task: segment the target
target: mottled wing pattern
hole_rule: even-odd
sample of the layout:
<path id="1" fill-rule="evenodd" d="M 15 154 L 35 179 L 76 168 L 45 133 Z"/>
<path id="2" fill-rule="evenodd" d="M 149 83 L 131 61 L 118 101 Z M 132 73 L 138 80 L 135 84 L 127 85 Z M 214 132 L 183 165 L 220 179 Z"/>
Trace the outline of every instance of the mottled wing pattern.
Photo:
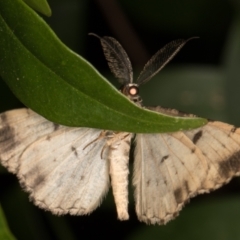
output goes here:
<path id="1" fill-rule="evenodd" d="M 218 188 L 232 179 L 232 177 L 240 175 L 240 129 L 228 124 L 216 121 L 210 121 L 209 123 L 201 128 L 183 132 L 191 140 L 202 153 L 207 160 L 208 165 L 208 169 L 203 184 L 203 189 L 210 190 Z"/>
<path id="2" fill-rule="evenodd" d="M 32 143 L 41 137 L 50 134 L 56 130 L 59 126 L 59 125 L 52 123 L 41 117 L 29 109 L 23 108 L 24 109 L 19 109 L 5 112 L 0 115 L 0 159 L 2 164 L 11 172 L 16 173 L 19 166 L 19 159 L 24 150 Z"/>
<path id="3" fill-rule="evenodd" d="M 240 174 L 240 130 L 230 125 L 219 122 L 210 122 L 206 125 L 197 129 L 188 131 L 165 134 L 136 134 L 136 142 L 134 166 L 134 176 L 133 183 L 135 190 L 136 210 L 139 220 L 153 224 L 164 224 L 178 215 L 179 212 L 187 201 L 194 196 L 218 188 L 229 181 L 232 177 Z"/>
<path id="4" fill-rule="evenodd" d="M 169 134 L 136 134 L 136 143 L 134 165 L 134 175 L 133 184 L 135 188 L 136 212 L 140 220 L 149 223 L 156 224 L 154 223 L 164 224 L 177 215 L 185 201 L 187 201 L 190 196 L 195 194 L 198 189 L 201 189 L 202 180 L 205 176 L 207 169 L 207 165 L 206 160 L 199 149 L 196 149 L 195 145 L 181 132 Z M 195 173 L 196 168 L 198 168 L 198 174 Z"/>
<path id="5" fill-rule="evenodd" d="M 9 170 L 16 173 L 21 183 L 28 192 L 30 192 L 30 196 L 35 203 L 37 205 L 56 214 L 63 214 L 67 213 L 80 215 L 87 214 L 94 210 L 100 203 L 109 188 L 109 165 L 106 157 L 108 149 L 102 152 L 106 142 L 106 138 L 99 138 L 101 130 L 85 128 L 73 128 L 61 126 L 52 123 L 28 109 L 22 109 L 6 112 L 0 115 L 1 122 L 0 139 L 0 159 Z"/>
<path id="6" fill-rule="evenodd" d="M 124 220 L 128 219 L 127 207 L 128 203 L 128 165 L 130 145 L 132 134 L 126 133 L 112 133 L 108 134 L 100 130 L 85 128 L 72 128 L 62 126 L 52 123 L 28 109 L 19 109 L 0 114 L 0 159 L 3 165 L 7 167 L 9 171 L 16 173 L 21 183 L 29 193 L 35 204 L 56 214 L 71 214 L 82 215 L 90 213 L 98 206 L 109 187 L 109 172 L 111 177 L 113 191 L 119 219 Z M 135 190 L 136 210 L 139 220 L 153 224 L 164 224 L 175 217 L 190 198 L 198 194 L 211 191 L 228 182 L 231 178 L 240 174 L 240 129 L 224 123 L 209 121 L 207 125 L 197 129 L 172 133 L 158 134 L 136 134 L 136 140 L 133 183 Z M 177 111 L 165 109 L 164 112 L 174 115 L 179 115 Z M 163 108 L 155 108 L 155 111 L 163 111 Z"/>

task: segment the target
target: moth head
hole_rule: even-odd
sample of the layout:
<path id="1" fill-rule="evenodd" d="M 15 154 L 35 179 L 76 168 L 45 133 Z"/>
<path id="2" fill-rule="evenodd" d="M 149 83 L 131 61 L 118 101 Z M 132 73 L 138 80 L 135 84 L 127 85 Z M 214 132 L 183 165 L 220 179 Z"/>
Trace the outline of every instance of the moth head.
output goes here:
<path id="1" fill-rule="evenodd" d="M 139 85 L 135 83 L 129 83 L 122 85 L 122 87 L 120 89 L 121 92 L 132 101 L 138 104 L 141 103 L 142 100 L 140 96 L 139 95 Z"/>
<path id="2" fill-rule="evenodd" d="M 149 61 L 147 62 L 139 76 L 136 81 L 136 84 L 133 83 L 133 75 L 132 66 L 127 54 L 119 42 L 115 39 L 107 36 L 101 37 L 95 34 L 91 33 L 89 35 L 99 38 L 103 49 L 104 54 L 108 63 L 109 68 L 114 75 L 122 86 L 120 89 L 122 93 L 135 103 L 141 106 L 141 99 L 139 95 L 139 86 L 149 81 L 153 77 L 173 58 L 188 41 L 195 38 L 190 38 L 186 40 L 180 39 L 173 41 L 167 44 L 153 55 Z"/>

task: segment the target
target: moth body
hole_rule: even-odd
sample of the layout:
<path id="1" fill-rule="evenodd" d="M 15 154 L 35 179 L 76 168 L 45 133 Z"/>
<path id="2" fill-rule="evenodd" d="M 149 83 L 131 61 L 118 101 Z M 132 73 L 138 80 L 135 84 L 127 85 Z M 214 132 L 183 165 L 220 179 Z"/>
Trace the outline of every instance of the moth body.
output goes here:
<path id="1" fill-rule="evenodd" d="M 112 142 L 109 148 L 109 156 L 108 156 L 110 164 L 110 169 L 109 173 L 111 178 L 111 182 L 115 203 L 117 208 L 118 218 L 121 220 L 128 220 L 129 217 L 128 212 L 128 185 L 129 163 L 129 154 L 132 134 L 126 133 L 117 133 L 117 139 L 112 138 Z"/>
<path id="2" fill-rule="evenodd" d="M 24 108 L 10 111 L 0 114 L 0 161 L 9 171 L 17 175 L 21 184 L 30 195 L 31 200 L 38 206 L 55 214 L 87 215 L 98 207 L 112 184 L 113 193 L 119 220 L 128 220 L 128 193 L 129 155 L 131 143 L 134 133 L 116 132 L 106 130 L 87 128 L 73 128 L 59 125 L 51 122 L 29 109 Z M 226 123 L 210 121 L 206 125 L 196 129 L 171 133 L 136 134 L 135 138 L 133 183 L 136 211 L 139 220 L 149 224 L 164 224 L 176 217 L 188 200 L 196 195 L 214 190 L 229 182 L 235 176 L 240 176 L 240 129 Z M 143 105 L 139 95 L 138 86 L 148 81 L 163 68 L 190 39 L 186 40 L 181 39 L 171 42 L 157 52 L 148 62 L 135 83 L 133 83 L 132 67 L 127 55 L 123 48 L 114 38 L 108 37 L 99 38 L 101 42 L 105 56 L 111 70 L 122 85 L 121 92 L 130 100 L 140 107 Z M 151 110 L 168 115 L 182 117 L 195 116 L 181 113 L 179 111 L 160 107 L 150 107 Z"/>

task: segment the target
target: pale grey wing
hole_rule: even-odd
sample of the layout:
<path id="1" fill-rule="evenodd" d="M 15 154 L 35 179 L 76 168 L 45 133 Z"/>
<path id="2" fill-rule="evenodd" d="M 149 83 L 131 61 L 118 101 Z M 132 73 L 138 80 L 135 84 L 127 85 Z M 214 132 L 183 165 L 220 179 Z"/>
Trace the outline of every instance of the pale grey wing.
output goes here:
<path id="1" fill-rule="evenodd" d="M 47 120 L 39 115 L 28 109 L 20 109 L 10 111 L 0 114 L 0 159 L 2 164 L 11 172 L 16 173 L 27 191 L 31 192 L 31 197 L 37 205 L 58 214 L 70 213 L 71 214 L 85 214 L 90 212 L 96 208 L 100 203 L 102 198 L 109 188 L 108 163 L 106 155 L 108 150 L 104 150 L 103 159 L 101 159 L 101 152 L 106 140 L 103 138 L 97 140 L 88 146 L 89 143 L 97 138 L 101 131 L 99 130 L 83 128 L 71 128 L 58 125 Z"/>
<path id="2" fill-rule="evenodd" d="M 30 194 L 31 199 L 39 206 L 56 214 L 62 214 L 83 215 L 92 212 L 96 207 L 100 205 L 102 199 L 109 189 L 109 165 L 107 159 L 108 149 L 102 151 L 106 143 L 106 138 L 98 138 L 102 130 L 86 128 L 72 128 L 64 127 L 47 136 L 43 137 L 31 145 L 24 151 L 19 160 L 20 162 L 17 175 L 21 183 Z"/>
<path id="3" fill-rule="evenodd" d="M 208 124 L 200 128 L 189 131 L 185 131 L 186 136 L 191 140 L 202 153 L 206 159 L 208 164 L 208 171 L 206 172 L 206 176 L 202 186 L 204 191 L 208 191 L 216 189 L 228 182 L 235 176 L 240 176 L 240 129 L 228 124 L 221 122 L 213 121 L 209 121 Z"/>
<path id="4" fill-rule="evenodd" d="M 231 125 L 220 122 L 209 122 L 205 126 L 193 130 L 168 134 L 145 134 L 137 135 L 136 140 L 134 180 L 136 204 L 136 210 L 140 220 L 150 223 L 164 224 L 175 217 L 190 198 L 198 194 L 208 192 L 218 188 L 229 181 L 232 177 L 240 175 L 240 130 Z"/>
<path id="5" fill-rule="evenodd" d="M 50 134 L 60 127 L 60 126 L 56 124 L 49 121 L 35 113 L 29 109 L 24 108 L 22 109 L 12 110 L 0 114 L 0 160 L 3 166 L 4 166 L 11 172 L 16 173 L 19 165 L 19 159 L 23 151 L 32 143 L 43 136 Z"/>
<path id="6" fill-rule="evenodd" d="M 160 71 L 167 63 L 173 59 L 173 58 L 189 40 L 194 39 L 192 38 L 186 40 L 182 39 L 175 40 L 167 44 L 153 55 L 151 59 L 147 62 L 139 76 L 136 82 L 140 85 L 141 84 L 145 83 L 148 81 Z"/>
<path id="7" fill-rule="evenodd" d="M 165 134 L 137 134 L 135 139 L 136 143 L 135 151 L 133 184 L 135 188 L 135 192 L 136 210 L 139 220 L 147 223 L 156 224 L 164 224 L 178 215 L 184 204 L 189 198 L 197 194 L 198 191 L 202 189 L 202 183 L 206 175 L 207 169 L 207 164 L 206 160 L 199 149 L 197 149 L 190 139 L 185 136 L 182 132 L 175 132 L 177 133 Z"/>
<path id="8" fill-rule="evenodd" d="M 100 39 L 104 54 L 109 66 L 110 70 L 119 81 L 122 84 L 132 83 L 133 81 L 133 75 L 132 66 L 127 54 L 119 42 L 115 39 L 107 36 L 101 37 L 95 34 L 91 33 L 88 35 L 92 35 Z"/>

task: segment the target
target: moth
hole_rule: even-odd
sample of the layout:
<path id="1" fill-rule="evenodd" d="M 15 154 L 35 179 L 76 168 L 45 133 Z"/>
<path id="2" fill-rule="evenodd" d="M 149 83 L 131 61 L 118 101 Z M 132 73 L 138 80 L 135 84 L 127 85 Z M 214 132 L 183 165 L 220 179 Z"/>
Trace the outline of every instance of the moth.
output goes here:
<path id="1" fill-rule="evenodd" d="M 116 205 L 118 218 L 122 220 L 128 220 L 128 193 L 129 155 L 132 139 L 135 145 L 134 154 L 134 163 L 133 184 L 135 191 L 136 212 L 139 220 L 149 224 L 165 224 L 170 220 L 176 217 L 185 204 L 191 198 L 198 194 L 206 193 L 216 189 L 227 183 L 235 176 L 240 176 L 240 129 L 225 123 L 214 121 L 210 121 L 204 126 L 193 130 L 170 133 L 140 134 L 85 128 L 74 128 L 59 125 L 49 121 L 27 108 L 0 113 L 0 162 L 11 172 L 16 174 L 23 188 L 30 193 L 30 199 L 39 207 L 59 215 L 65 214 L 80 215 L 88 214 L 98 207 L 111 184 Z M 141 99 L 138 93 L 138 87 L 149 80 L 163 68 L 177 53 L 184 46 L 188 40 L 178 40 L 171 42 L 157 52 L 148 62 L 134 84 L 131 63 L 126 53 L 118 41 L 111 37 L 101 37 L 91 34 L 99 38 L 110 69 L 122 85 L 121 92 L 136 104 L 141 106 Z M 174 110 L 157 107 L 150 110 L 176 116 L 190 116 Z"/>

